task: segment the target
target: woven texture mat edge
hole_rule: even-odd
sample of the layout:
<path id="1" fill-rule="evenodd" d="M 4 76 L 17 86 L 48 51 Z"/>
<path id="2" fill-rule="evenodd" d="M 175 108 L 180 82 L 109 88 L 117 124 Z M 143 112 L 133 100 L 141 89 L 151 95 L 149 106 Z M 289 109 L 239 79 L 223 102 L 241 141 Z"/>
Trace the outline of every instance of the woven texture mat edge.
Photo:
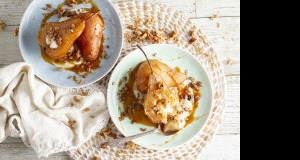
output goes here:
<path id="1" fill-rule="evenodd" d="M 134 149 L 129 148 L 124 145 L 116 147 L 101 148 L 101 144 L 109 140 L 110 137 L 104 136 L 100 134 L 101 131 L 86 142 L 82 146 L 76 150 L 71 150 L 66 153 L 73 159 L 100 159 L 105 160 L 112 159 L 116 160 L 133 159 L 166 159 L 170 160 L 175 159 L 196 159 L 210 142 L 215 134 L 222 120 L 223 113 L 226 106 L 226 87 L 224 69 L 222 63 L 219 61 L 218 56 L 209 40 L 208 40 L 203 31 L 193 24 L 191 20 L 184 16 L 182 13 L 164 5 L 137 1 L 130 1 L 128 2 L 117 2 L 113 4 L 120 16 L 124 30 L 124 42 L 121 54 L 118 62 L 133 50 L 137 49 L 136 45 L 144 46 L 155 43 L 173 44 L 191 53 L 196 57 L 206 70 L 211 80 L 214 96 L 212 111 L 207 122 L 201 132 L 191 141 L 177 148 L 161 151 L 148 149 L 138 146 Z M 138 41 L 131 37 L 132 31 L 130 25 L 135 25 L 138 20 L 139 22 L 139 29 L 142 30 L 156 31 L 161 35 L 166 35 L 158 41 L 140 40 Z M 98 82 L 101 85 L 107 86 L 111 72 Z M 120 135 L 113 126 L 107 126 L 112 128 L 118 135 Z M 174 37 L 170 36 L 174 30 L 176 31 Z"/>

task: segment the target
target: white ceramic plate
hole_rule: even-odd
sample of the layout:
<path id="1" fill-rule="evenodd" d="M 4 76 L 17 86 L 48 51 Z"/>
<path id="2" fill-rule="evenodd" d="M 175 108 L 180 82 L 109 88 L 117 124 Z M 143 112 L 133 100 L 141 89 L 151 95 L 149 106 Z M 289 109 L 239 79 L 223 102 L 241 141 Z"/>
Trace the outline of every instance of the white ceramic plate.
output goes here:
<path id="1" fill-rule="evenodd" d="M 108 45 L 111 47 L 109 48 L 103 48 L 108 52 L 109 58 L 107 59 L 103 59 L 101 63 L 101 67 L 94 71 L 96 72 L 84 79 L 83 78 L 83 83 L 79 84 L 72 80 L 68 79 L 69 76 L 77 75 L 71 71 L 65 70 L 58 72 L 58 67 L 52 65 L 44 61 L 41 55 L 40 49 L 39 45 L 37 41 L 37 34 L 40 28 L 42 19 L 44 18 L 43 13 L 49 13 L 49 11 L 43 10 L 47 3 L 51 3 L 52 7 L 51 11 L 55 9 L 58 5 L 64 2 L 64 0 L 52 0 L 48 2 L 39 0 L 33 0 L 25 12 L 21 21 L 19 32 L 19 44 L 20 48 L 24 61 L 30 64 L 33 68 L 35 73 L 39 78 L 48 83 L 56 86 L 65 87 L 81 87 L 95 82 L 104 77 L 113 67 L 116 63 L 119 57 L 122 48 L 123 40 L 123 30 L 122 26 L 121 21 L 118 14 L 112 4 L 107 0 L 94 0 L 99 9 L 100 9 L 105 22 L 105 28 L 106 28 L 104 36 L 105 40 L 104 47 Z M 85 5 L 80 5 L 75 8 L 90 8 L 92 4 L 87 4 Z M 58 21 L 57 15 L 55 15 L 48 21 Z"/>
<path id="2" fill-rule="evenodd" d="M 146 148 L 158 150 L 168 149 L 182 145 L 193 139 L 201 130 L 204 126 L 210 114 L 213 100 L 211 83 L 207 73 L 198 60 L 194 58 L 191 54 L 175 46 L 164 44 L 155 44 L 153 45 L 146 46 L 142 48 L 146 53 L 149 59 L 158 59 L 172 68 L 179 67 L 183 71 L 188 70 L 188 76 L 194 77 L 197 81 L 201 81 L 203 83 L 203 87 L 201 87 L 202 97 L 200 100 L 199 105 L 194 115 L 197 119 L 175 135 L 169 136 L 164 136 L 158 133 L 153 134 L 133 140 L 137 144 Z M 120 112 L 119 108 L 123 109 L 123 105 L 119 102 L 117 94 L 118 92 L 125 85 L 118 86 L 120 81 L 127 73 L 131 68 L 135 68 L 141 61 L 146 61 L 145 57 L 141 51 L 138 49 L 129 54 L 121 60 L 115 68 L 110 78 L 107 94 L 107 99 L 109 112 L 114 123 L 120 132 L 125 136 L 129 136 L 141 133 L 140 128 L 147 128 L 147 132 L 156 128 L 135 124 L 133 125 L 128 118 L 119 122 Z M 153 57 L 154 53 L 157 53 L 157 57 Z"/>

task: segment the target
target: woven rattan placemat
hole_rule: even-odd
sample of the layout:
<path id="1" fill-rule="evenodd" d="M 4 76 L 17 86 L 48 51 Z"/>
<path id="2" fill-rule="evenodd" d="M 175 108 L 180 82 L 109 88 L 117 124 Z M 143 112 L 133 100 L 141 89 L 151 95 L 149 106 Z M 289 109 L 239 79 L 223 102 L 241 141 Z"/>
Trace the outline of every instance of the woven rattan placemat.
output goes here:
<path id="1" fill-rule="evenodd" d="M 103 135 L 101 131 L 89 140 L 76 150 L 72 150 L 67 152 L 73 159 L 97 159 L 107 160 L 144 159 L 165 159 L 169 160 L 174 159 L 196 159 L 201 153 L 206 146 L 210 143 L 221 122 L 224 110 L 226 106 L 226 85 L 223 65 L 219 60 L 217 55 L 211 43 L 207 38 L 202 30 L 197 27 L 187 18 L 178 11 L 172 9 L 167 6 L 158 4 L 135 1 L 119 2 L 113 4 L 120 16 L 124 30 L 124 42 L 122 52 L 118 62 L 125 56 L 132 51 L 137 49 L 136 45 L 144 46 L 155 43 L 163 43 L 176 45 L 188 51 L 194 55 L 204 67 L 208 73 L 211 80 L 214 96 L 213 106 L 211 114 L 203 130 L 191 141 L 177 148 L 162 151 L 147 149 L 137 145 L 134 150 L 124 145 L 117 147 L 108 147 L 104 149 L 100 147 L 103 143 L 108 141 L 111 137 Z M 111 73 L 98 82 L 106 87 Z M 154 35 L 153 38 L 143 39 L 143 34 L 147 30 Z M 121 135 L 113 125 L 109 124 L 108 127 L 113 129 L 117 136 Z M 137 29 L 142 32 L 137 34 Z"/>

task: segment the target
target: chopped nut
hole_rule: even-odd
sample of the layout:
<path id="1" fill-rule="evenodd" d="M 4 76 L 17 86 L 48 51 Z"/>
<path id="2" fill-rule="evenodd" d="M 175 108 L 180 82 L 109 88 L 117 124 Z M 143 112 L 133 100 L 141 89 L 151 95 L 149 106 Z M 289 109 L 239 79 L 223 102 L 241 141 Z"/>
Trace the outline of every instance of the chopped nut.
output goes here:
<path id="1" fill-rule="evenodd" d="M 18 27 L 14 29 L 14 35 L 17 36 L 18 36 L 19 32 L 19 27 Z"/>
<path id="2" fill-rule="evenodd" d="M 106 59 L 108 59 L 108 54 L 105 54 L 104 57 Z"/>
<path id="3" fill-rule="evenodd" d="M 52 8 L 52 4 L 47 4 L 45 5 L 49 8 Z"/>
<path id="4" fill-rule="evenodd" d="M 232 63 L 232 59 L 228 59 L 227 64 L 231 64 Z"/>
<path id="5" fill-rule="evenodd" d="M 58 72 L 61 72 L 63 69 L 64 68 L 60 67 L 58 68 Z"/>
<path id="6" fill-rule="evenodd" d="M 68 123 L 70 127 L 73 127 L 73 123 L 74 124 L 77 122 L 74 120 L 72 121 L 70 120 L 69 119 Z"/>
<path id="7" fill-rule="evenodd" d="M 89 110 L 89 108 L 86 108 L 82 110 L 82 113 L 88 112 Z"/>
<path id="8" fill-rule="evenodd" d="M 104 128 L 100 131 L 106 136 L 107 136 L 111 134 L 112 130 L 111 128 Z"/>
<path id="9" fill-rule="evenodd" d="M 174 38 L 177 37 L 178 33 L 177 31 L 172 31 L 170 35 L 170 38 Z"/>
<path id="10" fill-rule="evenodd" d="M 189 44 L 193 44 L 198 40 L 195 38 L 193 38 L 189 40 Z"/>
<path id="11" fill-rule="evenodd" d="M 4 30 L 3 29 L 5 26 L 4 22 L 0 21 L 0 30 Z"/>
<path id="12" fill-rule="evenodd" d="M 101 144 L 101 148 L 104 149 L 108 147 L 108 142 L 104 142 L 106 143 Z"/>
<path id="13" fill-rule="evenodd" d="M 58 34 L 55 38 L 56 42 L 58 45 L 62 44 L 62 37 L 59 35 Z"/>
<path id="14" fill-rule="evenodd" d="M 148 129 L 145 128 L 140 128 L 141 131 L 144 132 Z"/>
<path id="15" fill-rule="evenodd" d="M 136 144 L 131 141 L 130 141 L 126 143 L 126 146 L 131 149 L 134 149 L 138 146 Z"/>

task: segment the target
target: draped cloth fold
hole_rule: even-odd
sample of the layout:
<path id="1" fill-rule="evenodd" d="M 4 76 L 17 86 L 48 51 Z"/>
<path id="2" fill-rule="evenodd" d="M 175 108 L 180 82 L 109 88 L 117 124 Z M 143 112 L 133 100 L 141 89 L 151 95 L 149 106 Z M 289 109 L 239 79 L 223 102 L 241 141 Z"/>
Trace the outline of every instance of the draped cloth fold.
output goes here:
<path id="1" fill-rule="evenodd" d="M 28 64 L 24 62 L 19 62 L 0 69 L 0 143 L 4 141 L 8 136 L 13 137 L 21 137 L 25 145 L 33 148 L 39 157 L 43 156 L 46 157 L 51 154 L 78 148 L 82 144 L 102 128 L 106 126 L 109 119 L 109 115 L 106 102 L 106 88 L 96 83 L 80 88 L 66 88 L 56 87 L 45 83 L 35 76 L 32 67 Z"/>

